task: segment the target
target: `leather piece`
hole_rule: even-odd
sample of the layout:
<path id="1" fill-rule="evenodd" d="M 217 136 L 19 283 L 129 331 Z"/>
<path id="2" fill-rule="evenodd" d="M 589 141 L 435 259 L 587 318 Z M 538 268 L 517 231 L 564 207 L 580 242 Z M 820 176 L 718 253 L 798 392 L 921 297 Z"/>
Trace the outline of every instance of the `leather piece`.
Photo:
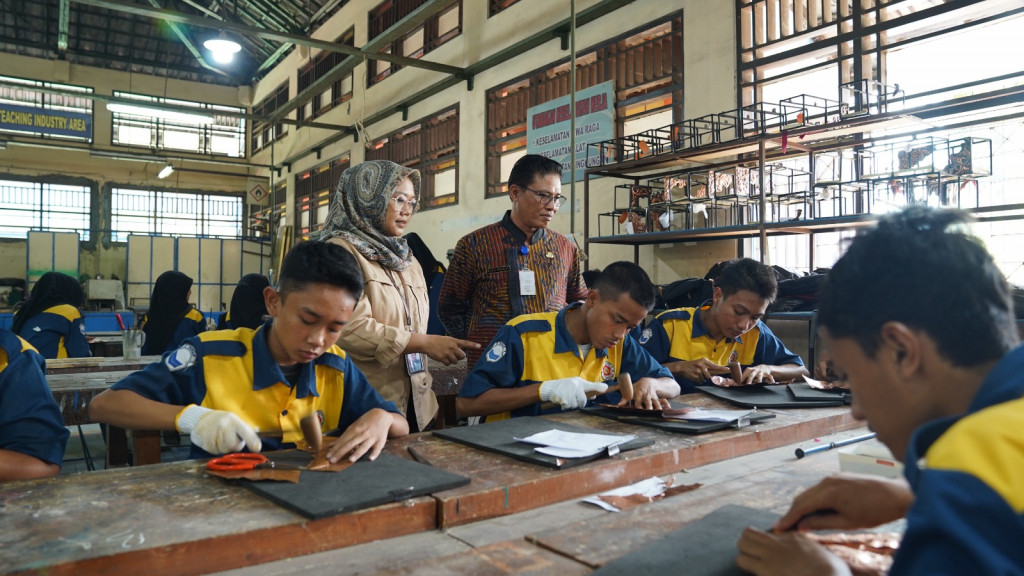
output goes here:
<path id="1" fill-rule="evenodd" d="M 640 494 L 634 494 L 627 496 L 599 495 L 598 498 L 622 510 L 626 510 L 640 505 L 645 504 L 671 496 L 691 491 L 699 488 L 703 485 L 698 483 L 675 486 L 668 486 L 663 493 L 650 497 Z"/>

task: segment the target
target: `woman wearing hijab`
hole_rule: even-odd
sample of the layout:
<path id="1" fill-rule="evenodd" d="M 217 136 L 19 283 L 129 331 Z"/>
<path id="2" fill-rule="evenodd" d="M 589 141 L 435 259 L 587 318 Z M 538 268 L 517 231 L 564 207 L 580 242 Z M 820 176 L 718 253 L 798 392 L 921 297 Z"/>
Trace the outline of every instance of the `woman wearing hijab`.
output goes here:
<path id="1" fill-rule="evenodd" d="M 412 432 L 424 430 L 436 416 L 438 406 L 425 356 L 448 365 L 465 357 L 462 347 L 478 348 L 478 344 L 445 336 L 426 334 L 429 309 L 428 292 L 423 272 L 402 236 L 415 211 L 420 185 L 420 172 L 389 161 L 368 161 L 345 170 L 342 175 L 323 232 L 323 239 L 348 249 L 359 263 L 365 279 L 365 289 L 349 321 L 343 328 L 338 342 L 384 399 L 394 402 L 405 414 Z"/>
<path id="2" fill-rule="evenodd" d="M 265 276 L 258 274 L 247 274 L 241 278 L 234 291 L 229 309 L 218 324 L 217 329 L 230 329 L 244 328 L 258 329 L 264 322 L 264 317 L 268 314 L 264 297 L 264 289 L 269 286 L 269 281 Z"/>
<path id="3" fill-rule="evenodd" d="M 78 280 L 58 272 L 47 272 L 36 282 L 29 297 L 14 316 L 11 331 L 29 342 L 46 359 L 91 357 L 90 348 L 85 336 L 84 318 L 80 309 L 84 304 L 84 292 Z"/>
<path id="4" fill-rule="evenodd" d="M 145 318 L 143 329 L 146 335 L 142 350 L 143 355 L 156 355 L 174 349 L 181 341 L 204 331 L 206 326 L 205 320 L 200 312 L 194 309 L 189 302 L 193 280 L 183 273 L 176 271 L 166 271 L 157 278 L 150 300 L 150 306 Z"/>

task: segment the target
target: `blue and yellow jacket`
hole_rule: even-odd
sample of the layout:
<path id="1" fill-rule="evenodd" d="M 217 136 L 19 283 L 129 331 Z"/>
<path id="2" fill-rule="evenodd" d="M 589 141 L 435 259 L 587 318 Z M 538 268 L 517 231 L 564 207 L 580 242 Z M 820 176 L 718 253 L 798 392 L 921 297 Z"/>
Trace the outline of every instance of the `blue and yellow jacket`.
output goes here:
<path id="1" fill-rule="evenodd" d="M 192 307 L 181 320 L 174 333 L 168 341 L 166 350 L 153 350 L 149 348 L 148 342 L 143 344 L 142 350 L 142 354 L 147 355 L 153 355 L 160 354 L 176 349 L 181 342 L 202 333 L 206 330 L 206 322 L 202 313 Z"/>
<path id="2" fill-rule="evenodd" d="M 628 372 L 634 381 L 647 377 L 672 377 L 669 371 L 660 365 L 628 334 L 611 349 L 591 349 L 585 358 L 581 358 L 579 347 L 573 339 L 565 323 L 566 310 L 581 306 L 578 302 L 559 311 L 524 315 L 514 318 L 501 329 L 471 371 L 459 393 L 463 397 L 476 397 L 490 389 L 519 387 L 539 383 L 544 381 L 577 376 L 588 381 L 615 384 L 619 372 Z M 513 410 L 511 416 L 529 416 L 542 414 L 540 401 L 534 404 Z M 622 397 L 617 392 L 596 397 L 593 402 L 617 403 Z M 558 407 L 542 411 L 547 413 L 562 411 Z M 500 419 L 505 415 L 494 415 L 489 420 Z"/>
<path id="3" fill-rule="evenodd" d="M 66 427 L 60 410 L 44 377 L 45 361 L 29 343 L 7 330 L 0 329 L 0 449 L 18 452 L 52 464 L 61 465 L 69 433 Z"/>
<path id="4" fill-rule="evenodd" d="M 27 340 L 43 357 L 48 359 L 90 357 L 91 351 L 85 336 L 84 319 L 79 309 L 71 305 L 61 304 L 47 309 L 26 321 L 18 335 Z"/>
<path id="5" fill-rule="evenodd" d="M 907 528 L 889 576 L 951 574 L 1024 575 L 1024 415 L 1024 347 L 1018 347 L 999 362 L 986 378 L 966 414 L 930 422 L 914 431 L 905 459 L 905 474 L 915 494 L 915 501 L 907 515 Z"/>
<path id="6" fill-rule="evenodd" d="M 639 341 L 654 358 L 662 364 L 678 361 L 690 361 L 705 358 L 717 364 L 726 366 L 733 351 L 738 352 L 738 360 L 744 368 L 764 364 L 776 366 L 787 364 L 804 365 L 802 359 L 787 348 L 762 321 L 758 321 L 752 329 L 735 339 L 726 338 L 717 341 L 712 338 L 697 311 L 707 311 L 711 306 L 704 306 L 700 308 L 681 308 L 668 310 L 656 316 L 642 332 Z M 677 377 L 683 393 L 694 392 L 696 386 L 704 384 Z"/>
<path id="7" fill-rule="evenodd" d="M 292 447 L 302 436 L 300 418 L 319 410 L 324 414 L 323 430 L 345 429 L 372 408 L 380 408 L 400 414 L 394 404 L 383 399 L 339 347 L 333 346 L 315 360 L 304 365 L 294 386 L 289 383 L 271 354 L 266 341 L 267 331 L 273 328 L 271 321 L 256 330 L 246 328 L 207 332 L 186 340 L 177 348 L 164 354 L 161 360 L 117 382 L 111 389 L 130 390 L 155 401 L 175 405 L 197 404 L 211 409 L 231 411 L 259 431 L 268 432 L 284 431 L 283 439 L 264 439 L 263 450 L 273 450 Z M 190 457 L 199 458 L 210 456 L 193 444 Z"/>

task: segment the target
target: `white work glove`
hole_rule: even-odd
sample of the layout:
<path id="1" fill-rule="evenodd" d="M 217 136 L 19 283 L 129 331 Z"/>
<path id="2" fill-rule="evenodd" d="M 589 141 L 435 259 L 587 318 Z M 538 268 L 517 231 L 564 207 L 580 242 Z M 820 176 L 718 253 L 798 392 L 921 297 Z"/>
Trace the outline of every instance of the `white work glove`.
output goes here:
<path id="1" fill-rule="evenodd" d="M 214 410 L 196 405 L 189 405 L 176 418 L 176 426 L 180 433 L 189 434 L 192 443 L 211 454 L 223 454 L 240 451 L 247 446 L 251 452 L 260 452 L 262 444 L 256 430 L 233 413 L 220 410 Z"/>
<path id="2" fill-rule="evenodd" d="M 548 401 L 560 404 L 563 409 L 575 409 L 586 405 L 589 393 L 593 395 L 604 393 L 608 388 L 607 384 L 600 382 L 589 382 L 577 376 L 568 378 L 546 381 L 540 385 L 539 394 L 541 401 Z"/>

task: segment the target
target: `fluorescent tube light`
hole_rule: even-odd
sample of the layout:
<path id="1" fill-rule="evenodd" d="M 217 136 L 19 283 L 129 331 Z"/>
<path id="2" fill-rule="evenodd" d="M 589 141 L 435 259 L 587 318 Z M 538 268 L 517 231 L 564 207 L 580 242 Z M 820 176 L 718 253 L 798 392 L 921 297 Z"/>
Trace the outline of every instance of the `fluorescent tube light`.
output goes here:
<path id="1" fill-rule="evenodd" d="M 119 103 L 107 103 L 106 107 L 109 111 L 117 113 L 138 116 L 159 118 L 172 121 L 185 122 L 195 124 L 212 124 L 214 119 L 212 115 L 199 113 L 191 113 Z"/>

